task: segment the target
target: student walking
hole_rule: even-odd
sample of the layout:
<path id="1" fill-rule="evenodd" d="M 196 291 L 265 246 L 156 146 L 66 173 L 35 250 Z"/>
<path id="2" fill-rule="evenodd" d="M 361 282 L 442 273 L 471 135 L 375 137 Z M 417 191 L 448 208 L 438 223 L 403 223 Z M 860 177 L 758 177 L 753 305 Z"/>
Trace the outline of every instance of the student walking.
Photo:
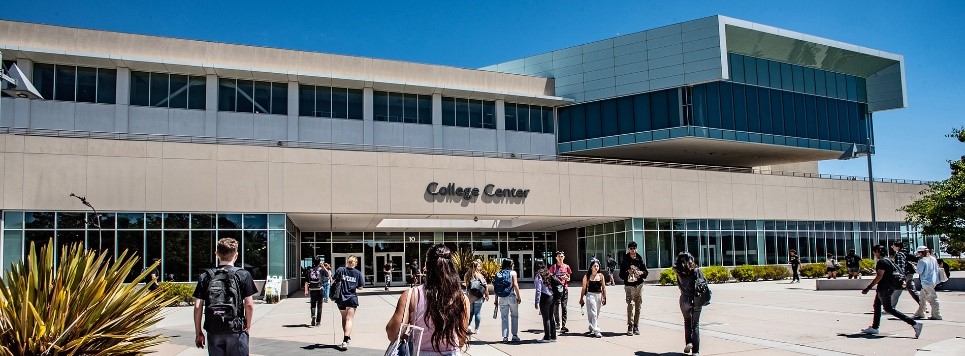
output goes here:
<path id="1" fill-rule="evenodd" d="M 917 270 L 920 277 L 921 287 L 921 293 L 920 297 L 922 300 L 917 311 L 912 318 L 919 319 L 924 318 L 926 306 L 926 301 L 931 307 L 931 320 L 942 320 L 936 290 L 936 285 L 942 281 L 943 271 L 940 270 L 937 260 L 932 256 L 926 246 L 918 246 L 917 251 L 918 257 Z"/>
<path id="2" fill-rule="evenodd" d="M 154 291 L 159 288 L 160 273 L 159 270 L 161 266 L 159 262 L 161 260 L 158 258 L 152 258 L 152 265 L 154 264 L 158 265 L 153 269 L 150 272 L 145 278 L 144 282 L 148 285 L 148 291 Z"/>
<path id="3" fill-rule="evenodd" d="M 481 262 L 477 260 L 473 262 L 471 269 L 464 277 L 464 285 L 467 291 L 467 295 L 470 303 L 470 315 L 466 326 L 470 328 L 470 334 L 477 334 L 481 320 L 481 311 L 483 303 L 489 299 L 486 277 L 482 273 Z M 471 328 L 471 323 L 475 320 L 475 328 Z"/>
<path id="4" fill-rule="evenodd" d="M 648 277 L 648 271 L 643 260 L 642 256 L 637 253 L 637 245 L 635 241 L 630 241 L 627 246 L 628 250 L 621 263 L 620 270 L 620 277 L 624 282 L 624 287 L 626 296 L 627 310 L 627 320 L 628 326 L 627 335 L 639 335 L 639 330 L 638 326 L 642 301 L 642 295 L 643 281 Z"/>
<path id="5" fill-rule="evenodd" d="M 602 338 L 602 334 L 598 324 L 601 306 L 606 304 L 606 278 L 600 271 L 600 265 L 599 261 L 591 261 L 587 274 L 583 277 L 582 284 L 582 288 L 579 303 L 582 306 L 586 305 L 589 331 L 587 332 L 598 338 Z"/>
<path id="6" fill-rule="evenodd" d="M 840 264 L 837 260 L 834 255 L 829 253 L 827 256 L 826 265 L 826 271 L 828 279 L 837 279 L 837 274 L 840 268 Z"/>
<path id="7" fill-rule="evenodd" d="M 258 292 L 251 275 L 248 271 L 234 267 L 238 254 L 238 241 L 231 238 L 220 238 L 216 246 L 217 268 L 207 269 L 200 275 L 193 295 L 195 299 L 194 308 L 194 322 L 196 333 L 195 343 L 198 348 L 203 348 L 207 345 L 209 355 L 249 355 L 249 332 L 251 327 L 254 304 L 251 296 Z M 204 331 L 208 332 L 206 339 L 202 326 Z"/>
<path id="8" fill-rule="evenodd" d="M 900 241 L 893 241 L 890 246 L 894 254 L 894 262 L 899 271 L 901 271 L 904 276 L 904 284 L 905 288 L 915 301 L 917 303 L 921 304 L 917 289 L 914 284 L 915 264 L 917 261 L 917 257 L 910 255 L 907 251 L 903 249 L 903 243 Z M 893 305 L 896 305 L 901 293 L 896 293 L 893 297 Z M 896 291 L 900 292 L 901 288 L 898 288 Z"/>
<path id="9" fill-rule="evenodd" d="M 319 324 L 322 312 L 323 288 L 323 280 L 329 279 L 324 268 L 321 264 L 321 260 L 317 257 L 312 257 L 312 266 L 306 272 L 304 287 L 304 295 L 310 297 L 310 308 L 311 326 L 315 326 Z"/>
<path id="10" fill-rule="evenodd" d="M 890 314 L 912 326 L 914 330 L 916 339 L 921 335 L 923 324 L 919 323 L 902 313 L 896 310 L 892 304 L 892 292 L 896 290 L 900 291 L 902 287 L 902 270 L 891 261 L 883 256 L 886 250 L 884 246 L 878 245 L 873 247 L 872 252 L 877 260 L 876 267 L 876 276 L 872 282 L 862 291 L 862 294 L 867 294 L 871 288 L 877 285 L 876 296 L 873 306 L 874 310 L 873 322 L 871 326 L 861 331 L 866 334 L 878 334 L 880 325 L 882 308 Z"/>
<path id="11" fill-rule="evenodd" d="M 543 338 L 538 342 L 555 342 L 557 338 L 557 331 L 555 318 L 553 312 L 558 302 L 554 296 L 552 282 L 553 274 L 547 270 L 544 260 L 538 260 L 535 267 L 536 271 L 534 278 L 535 296 L 535 306 L 539 311 L 543 324 L 544 334 Z"/>
<path id="12" fill-rule="evenodd" d="M 569 331 L 566 326 L 568 315 L 567 305 L 568 303 L 568 284 L 571 278 L 572 272 L 571 267 L 564 263 L 565 255 L 563 251 L 557 251 L 554 255 L 555 264 L 548 269 L 550 273 L 554 274 L 563 284 L 563 292 L 561 297 L 557 300 L 553 306 L 553 316 L 560 333 L 565 333 Z"/>
<path id="13" fill-rule="evenodd" d="M 612 254 L 608 254 L 606 264 L 607 273 L 610 278 L 610 285 L 615 285 L 616 276 L 615 276 L 614 272 L 617 266 L 617 261 L 613 258 Z"/>
<path id="14" fill-rule="evenodd" d="M 332 273 L 332 266 L 328 263 L 323 263 L 322 279 L 323 285 L 323 290 L 322 294 L 323 298 L 323 302 L 326 303 L 330 301 L 330 289 L 332 281 L 331 275 Z"/>
<path id="15" fill-rule="evenodd" d="M 467 344 L 469 337 L 468 325 L 470 312 L 468 298 L 463 294 L 458 273 L 452 261 L 452 252 L 443 244 L 437 244 L 430 248 L 426 256 L 426 273 L 423 285 L 406 290 L 400 297 L 393 315 L 386 326 L 387 337 L 391 343 L 395 341 L 403 324 L 407 323 L 422 328 L 421 338 L 417 340 L 409 339 L 420 355 L 433 356 L 460 356 Z M 408 320 L 404 320 L 405 313 L 409 315 Z"/>
<path id="16" fill-rule="evenodd" d="M 681 252 L 677 257 L 673 267 L 677 278 L 677 284 L 680 291 L 679 306 L 684 319 L 684 326 L 685 342 L 684 353 L 691 353 L 695 356 L 699 356 L 700 347 L 699 328 L 700 315 L 703 307 L 708 300 L 704 299 L 707 296 L 698 296 L 696 292 L 697 282 L 707 283 L 702 273 L 697 266 L 694 258 L 689 252 Z"/>
<path id="17" fill-rule="evenodd" d="M 363 277 L 360 271 L 356 268 L 358 261 L 356 256 L 349 256 L 346 261 L 346 265 L 337 269 L 334 274 L 333 280 L 339 282 L 338 296 L 335 300 L 336 305 L 341 314 L 343 333 L 343 342 L 338 346 L 343 350 L 347 349 L 350 345 L 353 322 L 359 303 L 357 291 L 363 289 Z"/>
<path id="18" fill-rule="evenodd" d="M 394 270 L 393 264 L 389 255 L 386 255 L 385 260 L 385 264 L 383 265 L 384 285 L 384 291 L 388 291 L 391 283 L 392 277 L 392 273 Z"/>
<path id="19" fill-rule="evenodd" d="M 421 268 L 418 263 L 418 259 L 413 259 L 411 263 L 408 265 L 409 287 L 420 284 L 420 278 Z"/>
<path id="20" fill-rule="evenodd" d="M 848 279 L 860 279 L 860 263 L 861 257 L 856 255 L 855 249 L 850 249 L 845 257 L 846 267 L 848 271 Z"/>
<path id="21" fill-rule="evenodd" d="M 789 261 L 792 271 L 792 279 L 791 283 L 797 282 L 800 283 L 800 277 L 799 273 L 800 265 L 800 259 L 797 254 L 795 249 L 789 249 Z"/>
<path id="22" fill-rule="evenodd" d="M 517 272 L 513 270 L 514 266 L 513 260 L 506 258 L 502 262 L 500 271 L 496 273 L 493 281 L 495 298 L 494 305 L 500 309 L 502 337 L 504 343 L 510 342 L 510 331 L 512 336 L 511 342 L 520 342 L 518 335 L 518 323 L 519 315 L 518 306 L 521 303 Z"/>

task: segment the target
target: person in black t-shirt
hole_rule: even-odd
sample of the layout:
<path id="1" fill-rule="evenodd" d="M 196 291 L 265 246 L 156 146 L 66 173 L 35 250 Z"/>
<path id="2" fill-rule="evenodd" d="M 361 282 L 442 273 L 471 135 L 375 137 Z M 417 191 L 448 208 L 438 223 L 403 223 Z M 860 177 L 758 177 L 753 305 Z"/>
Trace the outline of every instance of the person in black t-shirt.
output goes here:
<path id="1" fill-rule="evenodd" d="M 886 259 L 882 254 L 887 251 L 884 246 L 878 245 L 873 247 L 872 252 L 877 260 L 876 267 L 876 277 L 862 292 L 862 294 L 867 294 L 871 288 L 877 285 L 876 296 L 873 306 L 874 310 L 873 322 L 870 327 L 862 330 L 863 333 L 873 335 L 879 333 L 879 329 L 882 308 L 890 314 L 912 326 L 914 330 L 916 339 L 920 336 L 923 326 L 923 324 L 917 322 L 906 315 L 896 310 L 892 304 L 892 293 L 901 281 L 896 280 L 894 270 L 900 267 L 890 260 Z"/>
<path id="2" fill-rule="evenodd" d="M 158 264 L 157 267 L 150 272 L 145 279 L 145 283 L 149 285 L 148 286 L 149 291 L 153 291 L 159 288 L 160 273 L 159 270 L 160 266 L 159 262 L 159 258 L 155 258 L 152 260 L 152 264 Z"/>
<path id="3" fill-rule="evenodd" d="M 800 259 L 797 254 L 795 249 L 789 249 L 789 261 L 793 274 L 791 283 L 797 282 L 800 283 L 800 277 L 799 273 L 800 263 Z"/>
<path id="4" fill-rule="evenodd" d="M 855 249 L 850 249 L 848 253 L 845 258 L 846 266 L 848 270 L 848 279 L 860 279 L 860 265 L 859 263 L 861 258 L 856 255 Z"/>
<path id="5" fill-rule="evenodd" d="M 249 272 L 243 269 L 237 269 L 233 266 L 238 256 L 238 241 L 231 238 L 222 238 L 217 242 L 216 253 L 219 262 L 218 268 L 234 269 L 234 275 L 238 279 L 239 295 L 244 298 L 241 318 L 244 320 L 244 330 L 236 332 L 226 332 L 218 330 L 212 330 L 210 326 L 211 320 L 205 320 L 204 329 L 208 331 L 207 340 L 202 329 L 202 321 L 205 307 L 208 302 L 208 273 L 201 273 L 193 295 L 195 299 L 194 310 L 194 321 L 196 332 L 196 346 L 204 349 L 206 340 L 209 355 L 249 355 L 249 334 L 251 327 L 254 304 L 252 297 L 258 291 Z"/>
<path id="6" fill-rule="evenodd" d="M 339 290 L 335 302 L 341 314 L 343 331 L 344 336 L 340 348 L 344 350 L 348 348 L 350 344 L 354 317 L 359 303 L 357 291 L 363 289 L 364 278 L 361 272 L 355 268 L 358 261 L 355 256 L 349 256 L 346 261 L 346 265 L 337 269 L 334 273 L 333 280 L 340 281 Z"/>

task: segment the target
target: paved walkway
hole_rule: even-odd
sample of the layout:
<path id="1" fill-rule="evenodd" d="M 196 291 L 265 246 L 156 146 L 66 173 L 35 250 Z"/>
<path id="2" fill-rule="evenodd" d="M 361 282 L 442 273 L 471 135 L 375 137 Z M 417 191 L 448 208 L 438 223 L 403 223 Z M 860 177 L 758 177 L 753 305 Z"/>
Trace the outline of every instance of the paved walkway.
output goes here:
<path id="1" fill-rule="evenodd" d="M 860 334 L 860 330 L 870 325 L 873 296 L 854 291 L 814 291 L 814 280 L 806 280 L 800 284 L 789 284 L 785 281 L 712 285 L 715 300 L 703 311 L 701 329 L 702 355 L 738 354 L 743 355 L 965 355 L 965 292 L 943 292 L 939 294 L 944 321 L 926 321 L 922 336 L 918 340 L 909 326 L 887 315 L 882 319 L 881 334 L 873 336 Z M 547 352 L 557 355 L 585 354 L 589 351 L 601 355 L 634 355 L 641 356 L 680 355 L 683 348 L 682 319 L 677 304 L 678 292 L 676 287 L 646 286 L 639 336 L 626 336 L 625 307 L 623 287 L 608 287 L 608 305 L 604 306 L 600 324 L 605 338 L 598 339 L 581 336 L 587 325 L 578 303 L 578 289 L 571 289 L 568 326 L 572 333 L 561 336 L 558 343 L 540 344 L 535 342 L 542 334 L 540 318 L 532 303 L 533 289 L 523 290 L 525 300 L 520 309 L 520 335 L 524 342 L 517 345 L 501 344 L 499 319 L 492 319 L 492 304 L 484 305 L 480 334 L 473 338 L 467 354 L 475 356 L 502 355 L 531 355 Z M 310 328 L 307 298 L 294 297 L 273 305 L 262 304 L 256 305 L 251 341 L 251 353 L 262 355 L 376 355 L 382 353 L 387 344 L 384 328 L 402 289 L 398 288 L 389 293 L 364 291 L 355 323 L 352 346 L 347 352 L 336 349 L 342 338 L 339 316 L 333 304 L 325 304 L 322 326 Z M 168 343 L 155 349 L 162 355 L 205 355 L 204 351 L 193 347 L 192 308 L 170 308 L 157 328 L 170 338 Z M 904 294 L 897 307 L 910 315 L 917 307 L 908 295 Z"/>

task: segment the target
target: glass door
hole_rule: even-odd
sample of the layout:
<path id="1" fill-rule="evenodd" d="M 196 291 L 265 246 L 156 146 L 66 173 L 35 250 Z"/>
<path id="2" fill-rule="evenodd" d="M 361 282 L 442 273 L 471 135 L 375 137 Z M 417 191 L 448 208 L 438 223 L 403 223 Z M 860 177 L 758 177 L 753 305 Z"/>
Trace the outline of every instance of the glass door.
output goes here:
<path id="1" fill-rule="evenodd" d="M 385 286 L 386 275 L 383 271 L 387 263 L 391 263 L 391 276 L 389 279 L 391 286 L 398 286 L 405 285 L 405 280 L 403 277 L 406 272 L 407 266 L 404 262 L 404 252 L 391 252 L 393 253 L 388 253 L 376 255 L 375 258 L 376 263 L 375 266 L 377 268 L 378 272 L 375 277 L 376 281 L 376 286 Z"/>
<path id="2" fill-rule="evenodd" d="M 372 284 L 371 280 L 371 276 L 365 276 L 364 272 L 360 267 L 364 265 L 362 257 L 358 254 L 346 253 L 333 253 L 331 265 L 333 269 L 332 272 L 334 273 L 338 268 L 346 265 L 346 261 L 349 256 L 355 255 L 358 260 L 356 267 L 362 274 L 365 281 L 364 286 L 366 287 Z"/>
<path id="3" fill-rule="evenodd" d="M 510 259 L 514 261 L 515 269 L 518 274 L 519 280 L 530 281 L 533 279 L 534 267 L 533 251 L 512 251 L 508 253 Z"/>

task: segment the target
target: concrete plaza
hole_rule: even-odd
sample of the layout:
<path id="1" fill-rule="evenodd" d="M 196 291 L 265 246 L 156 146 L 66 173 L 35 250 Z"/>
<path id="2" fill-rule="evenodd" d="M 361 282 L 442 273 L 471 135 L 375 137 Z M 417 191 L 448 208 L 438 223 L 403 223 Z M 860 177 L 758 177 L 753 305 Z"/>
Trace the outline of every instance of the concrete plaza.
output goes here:
<path id="1" fill-rule="evenodd" d="M 815 280 L 805 280 L 799 284 L 790 284 L 786 281 L 711 285 L 714 293 L 712 304 L 705 308 L 701 317 L 701 355 L 741 354 L 747 355 L 965 355 L 965 292 L 940 292 L 939 296 L 944 321 L 925 320 L 923 334 L 916 340 L 912 328 L 887 314 L 883 317 L 880 335 L 862 335 L 860 330 L 870 325 L 873 294 L 861 295 L 859 291 L 815 291 Z M 466 354 L 476 356 L 499 355 L 533 355 L 537 354 L 574 355 L 592 353 L 599 355 L 683 355 L 682 318 L 677 304 L 678 292 L 676 286 L 644 286 L 644 299 L 639 336 L 626 336 L 625 301 L 622 286 L 608 287 L 608 305 L 604 306 L 600 324 L 604 331 L 602 339 L 582 336 L 588 325 L 578 303 L 578 289 L 571 287 L 568 308 L 570 333 L 560 336 L 558 342 L 545 344 L 535 342 L 542 336 L 541 320 L 533 303 L 533 289 L 523 289 L 524 301 L 520 308 L 520 344 L 502 344 L 499 319 L 493 319 L 493 305 L 487 302 L 482 311 L 483 318 L 479 334 L 474 336 Z M 380 355 L 387 344 L 384 327 L 403 288 L 384 293 L 380 288 L 362 291 L 351 346 L 346 352 L 336 349 L 342 336 L 338 314 L 333 303 L 325 304 L 321 326 L 309 327 L 308 299 L 298 294 L 275 305 L 256 304 L 251 340 L 251 353 L 262 355 Z M 194 348 L 192 309 L 183 307 L 166 309 L 164 320 L 156 326 L 158 330 L 169 337 L 169 342 L 155 349 L 162 355 L 205 355 L 206 351 Z M 899 301 L 898 310 L 911 315 L 917 306 L 906 292 Z"/>

